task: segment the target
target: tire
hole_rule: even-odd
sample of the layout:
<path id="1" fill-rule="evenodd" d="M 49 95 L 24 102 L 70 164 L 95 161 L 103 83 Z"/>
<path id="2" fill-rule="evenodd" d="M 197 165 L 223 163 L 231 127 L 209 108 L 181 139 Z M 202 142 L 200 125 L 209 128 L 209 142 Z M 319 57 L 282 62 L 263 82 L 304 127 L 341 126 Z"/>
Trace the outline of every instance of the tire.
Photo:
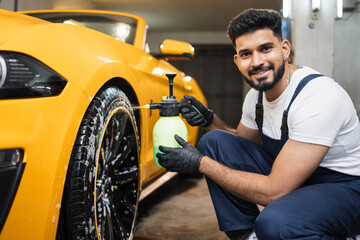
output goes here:
<path id="1" fill-rule="evenodd" d="M 139 156 L 140 150 L 138 129 L 136 125 L 135 116 L 129 101 L 123 92 L 115 87 L 108 87 L 97 95 L 91 103 L 82 121 L 71 156 L 63 199 L 64 209 L 61 210 L 63 216 L 68 239 L 97 239 L 101 240 L 120 239 L 132 239 L 138 205 L 139 193 Z"/>

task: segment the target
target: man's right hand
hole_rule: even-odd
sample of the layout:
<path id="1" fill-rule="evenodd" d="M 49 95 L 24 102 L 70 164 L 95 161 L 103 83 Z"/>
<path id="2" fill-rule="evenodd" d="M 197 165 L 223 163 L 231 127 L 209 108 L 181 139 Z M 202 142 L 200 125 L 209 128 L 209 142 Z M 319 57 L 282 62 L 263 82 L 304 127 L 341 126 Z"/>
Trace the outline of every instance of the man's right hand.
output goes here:
<path id="1" fill-rule="evenodd" d="M 212 122 L 214 117 L 213 111 L 209 109 L 193 96 L 185 95 L 183 99 L 180 102 L 180 111 L 182 115 L 182 117 L 186 119 L 188 123 L 192 126 L 200 126 L 205 127 L 209 126 Z"/>

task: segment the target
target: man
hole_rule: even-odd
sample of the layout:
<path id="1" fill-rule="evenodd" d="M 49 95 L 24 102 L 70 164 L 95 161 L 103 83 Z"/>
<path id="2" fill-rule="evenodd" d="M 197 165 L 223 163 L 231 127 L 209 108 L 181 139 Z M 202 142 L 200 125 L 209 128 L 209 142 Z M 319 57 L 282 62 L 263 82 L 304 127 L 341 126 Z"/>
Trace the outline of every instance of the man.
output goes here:
<path id="1" fill-rule="evenodd" d="M 187 95 L 181 102 L 181 114 L 190 124 L 203 126 L 208 132 L 200 139 L 199 151 L 177 136 L 175 138 L 183 148 L 171 148 L 161 147 L 162 154 L 158 154 L 160 164 L 169 170 L 187 174 L 201 173 L 205 175 L 218 219 L 220 228 L 232 239 L 244 239 L 250 232 L 255 231 L 257 238 L 266 240 L 281 239 L 344 239 L 360 234 L 360 126 L 354 107 L 347 93 L 333 80 L 320 74 L 308 67 L 298 67 L 288 63 L 291 47 L 287 40 L 282 40 L 281 31 L 281 17 L 276 11 L 250 9 L 241 13 L 231 21 L 227 33 L 236 50 L 234 61 L 246 81 L 252 87 L 244 101 L 242 118 L 236 130 L 228 127 L 214 114 L 195 98 Z M 266 206 L 260 214 L 256 204 Z"/>

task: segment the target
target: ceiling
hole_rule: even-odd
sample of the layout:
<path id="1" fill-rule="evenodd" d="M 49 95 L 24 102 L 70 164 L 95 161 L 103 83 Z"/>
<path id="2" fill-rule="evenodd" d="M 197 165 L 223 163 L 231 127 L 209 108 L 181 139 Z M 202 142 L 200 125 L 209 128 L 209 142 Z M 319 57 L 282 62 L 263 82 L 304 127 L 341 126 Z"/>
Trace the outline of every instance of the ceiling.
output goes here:
<path id="1" fill-rule="evenodd" d="M 140 15 L 144 17 L 148 22 L 152 31 L 171 31 L 175 32 L 184 31 L 224 31 L 227 27 L 229 21 L 241 11 L 248 8 L 271 8 L 280 11 L 282 6 L 282 0 L 195 0 L 82 0 L 87 2 L 92 7 L 98 9 L 121 11 Z M 77 2 L 72 0 L 68 2 Z M 59 1 L 67 1 L 65 0 L 56 0 Z"/>

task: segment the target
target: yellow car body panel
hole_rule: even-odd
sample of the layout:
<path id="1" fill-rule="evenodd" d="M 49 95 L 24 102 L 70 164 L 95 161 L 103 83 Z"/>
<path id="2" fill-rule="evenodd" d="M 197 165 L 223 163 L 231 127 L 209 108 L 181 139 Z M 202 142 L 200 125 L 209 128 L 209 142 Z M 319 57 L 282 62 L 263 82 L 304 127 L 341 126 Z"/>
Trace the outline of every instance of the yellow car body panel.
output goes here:
<path id="1" fill-rule="evenodd" d="M 166 61 L 157 59 L 143 50 L 145 41 L 146 22 L 143 18 L 133 15 L 120 13 L 138 19 L 138 23 L 134 45 L 121 42 L 110 36 L 84 27 L 58 23 L 52 23 L 25 15 L 0 9 L 0 51 L 22 53 L 43 63 L 66 79 L 68 83 L 60 95 L 51 97 L 16 99 L 0 99 L 0 149 L 23 148 L 26 166 L 9 213 L 0 236 L 0 240 L 15 239 L 55 239 L 67 170 L 71 154 L 80 124 L 87 108 L 100 89 L 110 81 L 125 83 L 130 87 L 128 94 L 132 94 L 137 97 L 132 103 L 137 106 L 142 106 L 151 102 L 158 102 L 168 95 L 168 80 L 164 74 L 168 72 L 176 72 L 174 94 L 179 100 L 186 94 L 193 95 L 206 104 L 205 98 L 195 80 L 175 68 Z M 152 150 L 152 129 L 159 117 L 158 110 L 152 110 L 152 115 L 148 109 L 138 109 L 139 119 L 138 126 L 140 130 L 141 145 L 140 174 L 140 186 L 143 186 L 165 171 L 156 166 Z M 191 127 L 187 124 L 190 144 L 195 144 L 198 128 Z M 114 12 L 92 11 L 102 14 L 120 14 Z M 90 12 L 81 10 L 73 10 L 77 12 Z"/>
<path id="2" fill-rule="evenodd" d="M 83 113 L 80 109 L 86 109 L 89 102 L 88 98 L 76 87 L 68 84 L 62 95 L 57 98 L 52 98 L 17 100 L 0 101 L 0 107 L 1 111 L 12 118 L 0 118 L 1 148 L 13 148 L 20 147 L 24 149 L 24 160 L 26 167 L 11 209 L 0 236 L 0 239 L 25 239 L 29 236 L 34 239 L 50 239 L 56 231 L 58 216 L 61 204 L 62 190 L 66 175 L 67 167 L 73 144 Z M 62 98 L 65 94 L 67 98 Z M 65 117 L 71 115 L 71 118 Z M 56 113 L 53 109 L 57 109 Z"/>

